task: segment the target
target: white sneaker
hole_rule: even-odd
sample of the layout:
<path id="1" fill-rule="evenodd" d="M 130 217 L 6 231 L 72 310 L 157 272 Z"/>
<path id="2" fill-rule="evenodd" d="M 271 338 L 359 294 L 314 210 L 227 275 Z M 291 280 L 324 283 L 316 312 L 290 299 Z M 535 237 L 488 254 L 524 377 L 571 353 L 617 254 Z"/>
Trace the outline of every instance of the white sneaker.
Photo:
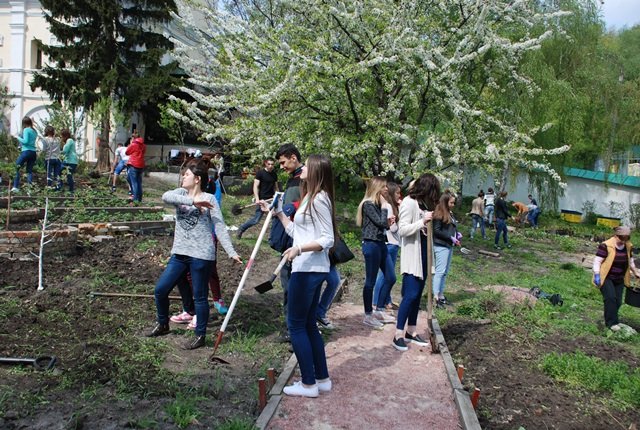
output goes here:
<path id="1" fill-rule="evenodd" d="M 195 314 L 187 326 L 187 328 L 191 330 L 195 330 L 195 329 L 197 325 L 197 318 Z"/>
<path id="2" fill-rule="evenodd" d="M 382 323 L 371 314 L 367 315 L 365 315 L 363 322 L 366 325 L 374 328 L 375 329 L 382 330 L 384 326 L 384 324 Z"/>
<path id="3" fill-rule="evenodd" d="M 394 323 L 395 322 L 395 318 L 394 318 L 383 311 L 379 311 L 377 310 L 373 312 L 373 316 L 378 320 L 384 324 L 390 323 Z"/>
<path id="4" fill-rule="evenodd" d="M 297 396 L 304 397 L 315 398 L 319 396 L 319 391 L 317 383 L 308 388 L 303 386 L 301 380 L 292 385 L 284 387 L 283 391 L 285 395 L 292 396 Z"/>
<path id="5" fill-rule="evenodd" d="M 13 187 L 10 191 L 11 193 L 15 193 L 19 192 L 19 189 L 15 187 Z"/>
<path id="6" fill-rule="evenodd" d="M 327 392 L 331 391 L 332 387 L 332 381 L 328 378 L 327 377 L 326 379 L 321 382 L 322 381 L 316 380 L 318 389 L 319 392 Z"/>
<path id="7" fill-rule="evenodd" d="M 616 332 L 620 331 L 623 328 L 618 324 L 614 325 L 613 324 L 610 328 L 611 331 Z"/>

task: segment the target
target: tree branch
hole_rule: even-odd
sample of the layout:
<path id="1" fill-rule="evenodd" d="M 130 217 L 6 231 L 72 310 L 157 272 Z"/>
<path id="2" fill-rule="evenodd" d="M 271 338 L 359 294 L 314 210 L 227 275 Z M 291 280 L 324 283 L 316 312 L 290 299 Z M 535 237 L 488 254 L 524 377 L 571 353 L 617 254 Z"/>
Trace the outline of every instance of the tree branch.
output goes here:
<path id="1" fill-rule="evenodd" d="M 350 109 L 352 113 L 357 133 L 362 133 L 362 130 L 360 124 L 359 118 L 354 104 L 349 85 L 349 80 L 348 78 L 345 82 L 345 89 L 349 103 Z"/>

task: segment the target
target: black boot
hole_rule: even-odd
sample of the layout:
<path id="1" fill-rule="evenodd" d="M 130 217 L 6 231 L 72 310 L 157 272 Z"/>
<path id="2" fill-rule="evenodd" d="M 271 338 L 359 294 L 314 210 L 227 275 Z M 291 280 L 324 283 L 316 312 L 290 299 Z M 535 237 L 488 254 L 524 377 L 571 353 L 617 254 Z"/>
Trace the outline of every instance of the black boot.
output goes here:
<path id="1" fill-rule="evenodd" d="M 186 350 L 191 350 L 199 348 L 205 346 L 205 340 L 206 336 L 204 335 L 200 335 L 202 336 L 197 336 L 192 340 L 191 340 L 185 344 L 183 348 Z"/>
<path id="2" fill-rule="evenodd" d="M 147 336 L 148 337 L 156 337 L 165 335 L 169 333 L 170 332 L 169 325 L 170 324 L 162 324 L 158 323 Z"/>

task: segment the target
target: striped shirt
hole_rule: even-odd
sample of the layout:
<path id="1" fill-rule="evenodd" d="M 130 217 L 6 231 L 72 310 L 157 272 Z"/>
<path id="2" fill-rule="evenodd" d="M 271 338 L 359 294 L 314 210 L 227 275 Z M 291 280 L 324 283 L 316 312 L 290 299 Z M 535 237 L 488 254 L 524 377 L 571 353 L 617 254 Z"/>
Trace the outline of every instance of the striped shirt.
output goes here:
<path id="1" fill-rule="evenodd" d="M 623 246 L 622 250 L 616 247 L 616 254 L 612 265 L 607 275 L 607 279 L 614 281 L 623 281 L 629 264 L 627 252 L 626 247 Z M 596 257 L 600 257 L 606 260 L 608 253 L 607 246 L 601 242 L 596 253 Z"/>

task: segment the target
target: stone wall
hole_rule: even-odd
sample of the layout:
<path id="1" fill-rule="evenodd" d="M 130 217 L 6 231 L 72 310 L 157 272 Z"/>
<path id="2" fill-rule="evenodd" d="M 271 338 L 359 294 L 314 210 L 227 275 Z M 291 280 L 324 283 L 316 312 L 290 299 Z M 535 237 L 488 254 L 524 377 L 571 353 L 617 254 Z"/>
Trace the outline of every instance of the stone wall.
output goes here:
<path id="1" fill-rule="evenodd" d="M 0 231 L 0 258 L 13 259 L 37 259 L 40 244 L 41 232 L 37 230 L 31 231 Z M 78 229 L 74 227 L 69 226 L 63 229 L 48 231 L 46 240 L 51 240 L 45 246 L 44 255 L 60 254 L 71 254 L 75 252 L 78 235 Z"/>

